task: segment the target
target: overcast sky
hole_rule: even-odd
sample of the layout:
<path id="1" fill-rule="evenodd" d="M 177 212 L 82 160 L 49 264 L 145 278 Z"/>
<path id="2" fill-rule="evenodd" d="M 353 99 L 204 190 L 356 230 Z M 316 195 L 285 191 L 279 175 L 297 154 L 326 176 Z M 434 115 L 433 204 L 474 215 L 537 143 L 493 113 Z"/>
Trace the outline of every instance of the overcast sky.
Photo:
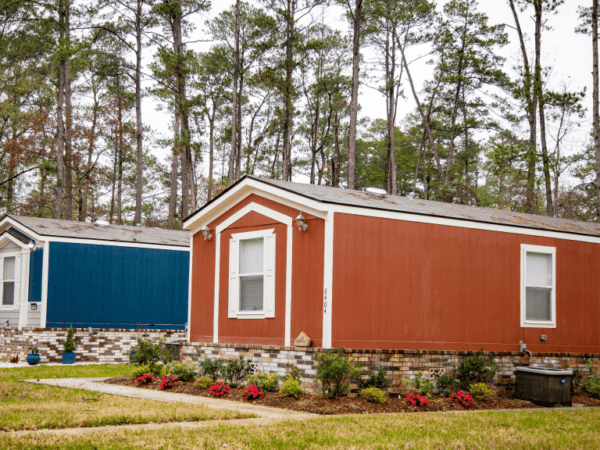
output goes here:
<path id="1" fill-rule="evenodd" d="M 553 67 L 549 82 L 551 87 L 557 87 L 563 82 L 568 84 L 572 90 L 581 90 L 587 86 L 588 90 L 585 102 L 588 112 L 586 120 L 582 125 L 579 132 L 575 133 L 570 141 L 572 147 L 581 147 L 585 142 L 591 127 L 591 113 L 592 53 L 590 37 L 576 34 L 574 30 L 578 22 L 578 7 L 590 3 L 579 0 L 568 0 L 560 8 L 558 14 L 548 17 L 548 22 L 553 31 L 545 32 L 542 46 L 544 65 Z M 383 96 L 373 89 L 362 85 L 359 100 L 361 106 L 360 117 L 385 118 L 385 104 Z M 507 0 L 480 0 L 478 9 L 488 15 L 490 24 L 501 24 L 514 25 L 512 14 Z M 168 112 L 156 110 L 156 103 L 150 96 L 144 100 L 144 122 L 166 136 L 171 136 L 170 119 Z M 521 55 L 515 30 L 507 27 L 510 44 L 502 50 L 502 55 L 508 58 L 504 69 L 510 72 L 510 67 Z M 341 18 L 342 10 L 337 7 L 328 7 L 323 11 L 315 12 L 320 19 L 323 13 L 325 23 L 348 32 L 347 23 Z M 412 74 L 418 86 L 431 77 L 431 66 L 425 65 L 426 57 L 411 66 Z M 407 85 L 404 82 L 407 98 L 399 100 L 398 123 L 408 113 L 414 110 L 415 105 Z M 234 0 L 213 1 L 213 7 L 205 17 L 214 17 L 221 11 L 234 5 Z M 521 14 L 521 24 L 528 36 L 532 37 L 533 25 L 530 12 Z M 192 39 L 207 38 L 203 32 L 205 19 L 196 21 L 196 30 Z M 407 56 L 409 60 L 415 59 L 427 49 L 421 48 L 412 50 Z M 207 50 L 211 44 L 199 44 L 189 46 L 197 51 Z M 145 63 L 151 62 L 152 54 L 147 50 Z M 366 60 L 371 59 L 369 49 L 363 51 Z M 166 151 L 155 150 L 156 154 L 164 158 Z M 441 1 L 437 4 L 440 11 L 445 1 Z M 146 80 L 146 85 L 150 87 L 150 82 Z"/>

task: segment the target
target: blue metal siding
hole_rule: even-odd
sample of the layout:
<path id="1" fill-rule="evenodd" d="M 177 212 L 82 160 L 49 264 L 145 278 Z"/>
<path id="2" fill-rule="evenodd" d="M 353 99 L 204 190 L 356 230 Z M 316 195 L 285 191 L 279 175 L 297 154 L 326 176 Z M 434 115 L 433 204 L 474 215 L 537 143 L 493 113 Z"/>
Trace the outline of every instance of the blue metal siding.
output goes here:
<path id="1" fill-rule="evenodd" d="M 28 302 L 41 302 L 42 290 L 42 280 L 43 258 L 43 248 L 34 252 L 30 252 L 30 263 L 29 286 Z"/>
<path id="2" fill-rule="evenodd" d="M 51 242 L 50 246 L 47 321 L 47 327 L 63 327 L 72 324 L 77 327 L 184 329 L 187 318 L 189 267 L 189 252 L 183 251 L 101 245 Z"/>

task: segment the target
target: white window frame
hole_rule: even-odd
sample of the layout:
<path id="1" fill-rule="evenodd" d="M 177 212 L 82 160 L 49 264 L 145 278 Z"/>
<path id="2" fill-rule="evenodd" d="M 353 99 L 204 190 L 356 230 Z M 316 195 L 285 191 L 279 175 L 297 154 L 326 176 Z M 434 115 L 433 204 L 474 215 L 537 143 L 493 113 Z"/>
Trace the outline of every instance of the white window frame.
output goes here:
<path id="1" fill-rule="evenodd" d="M 556 328 L 556 248 L 552 247 L 521 244 L 521 327 L 526 328 Z M 550 307 L 551 313 L 551 321 L 534 321 L 526 319 L 526 261 L 527 253 L 538 253 L 547 254 L 552 256 L 552 282 L 550 299 L 551 303 Z"/>
<path id="2" fill-rule="evenodd" d="M 22 260 L 20 251 L 13 252 L 0 254 L 0 310 L 19 310 L 20 306 L 20 280 L 21 260 Z M 3 273 L 4 265 L 4 260 L 8 257 L 15 257 L 15 272 L 13 280 L 14 285 L 13 304 L 11 305 L 3 305 L 4 283 L 4 271 Z"/>
<path id="3" fill-rule="evenodd" d="M 276 240 L 275 229 L 264 230 L 249 232 L 232 234 L 230 242 L 230 253 L 229 270 L 228 317 L 240 319 L 263 319 L 275 317 L 275 278 Z M 240 241 L 254 239 L 263 238 L 264 250 L 263 254 L 264 258 L 264 264 L 263 275 L 264 279 L 263 288 L 263 311 L 240 311 L 239 307 L 240 301 L 239 246 Z"/>

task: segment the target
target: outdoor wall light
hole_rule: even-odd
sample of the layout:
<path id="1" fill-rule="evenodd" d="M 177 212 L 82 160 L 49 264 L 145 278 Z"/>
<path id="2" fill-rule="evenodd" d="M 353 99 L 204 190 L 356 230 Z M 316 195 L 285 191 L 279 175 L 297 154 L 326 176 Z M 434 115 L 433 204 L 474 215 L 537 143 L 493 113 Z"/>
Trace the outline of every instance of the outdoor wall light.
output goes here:
<path id="1" fill-rule="evenodd" d="M 36 244 L 34 241 L 30 241 L 28 244 L 28 248 L 32 251 L 35 252 L 43 248 L 43 246 L 41 245 Z"/>
<path id="2" fill-rule="evenodd" d="M 305 218 L 304 217 L 301 212 L 300 212 L 299 216 L 295 219 L 299 230 L 304 231 L 306 231 L 308 227 L 308 225 Z"/>
<path id="3" fill-rule="evenodd" d="M 213 236 L 211 230 L 205 225 L 201 230 L 203 237 L 204 235 L 204 240 L 211 240 Z"/>

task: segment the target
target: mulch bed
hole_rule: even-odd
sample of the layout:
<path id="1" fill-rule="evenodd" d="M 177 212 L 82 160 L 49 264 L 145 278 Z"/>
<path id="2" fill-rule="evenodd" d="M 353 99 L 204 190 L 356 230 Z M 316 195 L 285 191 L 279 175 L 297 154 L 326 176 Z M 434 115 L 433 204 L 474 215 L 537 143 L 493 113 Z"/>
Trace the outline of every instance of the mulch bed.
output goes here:
<path id="1" fill-rule="evenodd" d="M 589 394 L 581 392 L 577 394 L 572 396 L 572 403 L 576 403 L 591 407 L 600 407 L 600 399 L 592 398 Z"/>
<path id="2" fill-rule="evenodd" d="M 392 394 L 384 404 L 373 403 L 367 402 L 358 397 L 347 396 L 332 400 L 326 398 L 322 396 L 307 394 L 296 399 L 282 396 L 278 393 L 266 392 L 264 398 L 251 401 L 253 404 L 323 415 L 352 414 L 394 413 L 407 412 L 446 411 L 483 410 L 518 409 L 524 409 L 537 408 L 537 406 L 525 401 L 502 397 L 495 397 L 486 401 L 479 401 L 475 399 L 469 408 L 465 408 L 449 398 L 433 396 L 430 400 L 430 404 L 423 407 L 417 407 L 408 403 L 404 395 L 400 398 Z M 169 392 L 209 397 L 208 390 L 197 389 L 192 382 L 176 381 Z M 115 377 L 105 381 L 104 383 L 136 387 L 133 377 Z M 230 388 L 230 396 L 220 397 L 228 400 L 249 403 L 241 396 L 243 388 Z M 138 387 L 140 389 L 160 390 L 160 378 L 153 383 Z"/>

